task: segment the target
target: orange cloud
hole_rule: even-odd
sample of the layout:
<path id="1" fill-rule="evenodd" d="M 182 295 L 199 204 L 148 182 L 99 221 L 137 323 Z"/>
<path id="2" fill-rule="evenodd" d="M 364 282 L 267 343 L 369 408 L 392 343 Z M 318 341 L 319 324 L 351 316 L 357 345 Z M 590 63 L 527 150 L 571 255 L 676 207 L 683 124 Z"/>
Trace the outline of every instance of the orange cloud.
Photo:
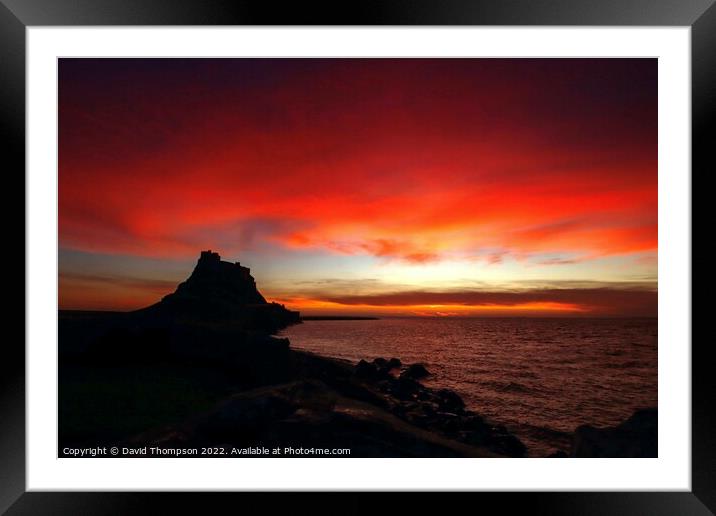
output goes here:
<path id="1" fill-rule="evenodd" d="M 352 303 L 348 305 L 337 302 L 332 302 L 318 299 L 298 298 L 272 299 L 293 309 L 298 310 L 307 315 L 318 314 L 339 314 L 343 313 L 380 315 L 438 317 L 514 315 L 572 315 L 590 312 L 586 308 L 573 304 L 549 302 L 537 302 L 517 303 L 508 305 L 494 304 L 471 305 L 455 304 L 372 304 Z"/>
<path id="2" fill-rule="evenodd" d="M 513 315 L 558 314 L 611 315 L 656 316 L 658 297 L 654 289 L 601 287 L 597 288 L 536 288 L 514 291 L 469 290 L 440 292 L 430 291 L 400 291 L 383 293 L 352 295 L 325 295 L 321 297 L 298 297 L 280 298 L 276 300 L 298 310 L 323 313 L 348 311 L 402 314 L 426 314 L 439 315 L 449 313 L 463 315 L 506 314 Z"/>

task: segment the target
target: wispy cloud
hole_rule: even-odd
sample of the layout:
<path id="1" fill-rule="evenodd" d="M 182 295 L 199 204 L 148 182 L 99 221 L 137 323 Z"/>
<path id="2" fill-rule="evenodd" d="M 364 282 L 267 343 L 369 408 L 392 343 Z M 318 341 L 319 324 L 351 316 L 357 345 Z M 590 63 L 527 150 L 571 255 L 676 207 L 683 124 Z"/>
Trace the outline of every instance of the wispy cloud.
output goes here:
<path id="1" fill-rule="evenodd" d="M 175 281 L 133 277 L 109 275 L 105 276 L 101 275 L 69 273 L 59 273 L 59 281 L 64 282 L 85 283 L 97 285 L 99 286 L 133 288 L 151 290 L 173 290 L 178 285 Z"/>

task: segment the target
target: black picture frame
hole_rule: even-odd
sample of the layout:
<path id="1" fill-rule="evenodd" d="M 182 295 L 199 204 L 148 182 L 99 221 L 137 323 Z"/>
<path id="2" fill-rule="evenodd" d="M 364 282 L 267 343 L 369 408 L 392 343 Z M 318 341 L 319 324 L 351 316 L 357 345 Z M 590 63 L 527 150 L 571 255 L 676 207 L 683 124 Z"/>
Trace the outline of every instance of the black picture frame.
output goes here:
<path id="1" fill-rule="evenodd" d="M 25 30 L 30 26 L 117 25 L 567 25 L 574 26 L 593 25 L 691 26 L 692 118 L 692 180 L 716 169 L 713 146 L 716 95 L 716 0 L 365 0 L 361 2 L 296 2 L 280 5 L 270 1 L 189 0 L 0 0 L 0 96 L 3 169 L 8 198 L 12 192 L 24 191 L 25 149 Z M 273 494 L 194 493 L 56 493 L 25 492 L 25 340 L 7 333 L 0 363 L 0 511 L 10 515 L 31 514 L 121 514 L 182 512 L 203 512 L 228 500 L 233 506 L 235 496 L 242 496 L 241 505 L 263 510 L 283 500 Z M 469 504 L 498 503 L 501 512 L 527 512 L 541 514 L 665 514 L 699 515 L 716 513 L 716 435 L 714 424 L 714 378 L 709 340 L 692 339 L 692 492 L 549 493 L 490 493 L 470 494 Z M 340 502 L 342 513 L 358 513 L 383 504 L 378 494 L 352 494 Z M 6 275 L 19 279 L 18 270 L 25 270 L 25 254 L 17 244 L 6 252 Z M 299 494 L 292 512 L 302 507 L 314 513 L 330 508 L 317 500 L 318 494 Z M 416 494 L 401 503 L 404 511 L 427 507 L 423 494 Z M 7 321 L 24 319 L 24 303 L 14 302 L 6 315 Z M 17 219 L 17 207 L 12 205 L 13 219 L 7 209 L 6 221 Z M 692 271 L 702 268 L 700 262 L 692 259 Z M 697 284 L 699 291 L 707 289 L 709 281 Z"/>

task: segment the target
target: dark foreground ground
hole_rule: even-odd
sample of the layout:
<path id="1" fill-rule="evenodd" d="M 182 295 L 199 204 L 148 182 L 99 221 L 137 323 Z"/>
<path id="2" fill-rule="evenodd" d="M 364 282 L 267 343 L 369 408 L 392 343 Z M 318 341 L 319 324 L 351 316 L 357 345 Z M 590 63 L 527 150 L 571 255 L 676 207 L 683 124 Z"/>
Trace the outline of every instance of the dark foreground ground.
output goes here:
<path id="1" fill-rule="evenodd" d="M 226 324 L 209 324 L 196 321 L 151 319 L 135 314 L 84 312 L 59 312 L 59 456 L 74 456 L 82 450 L 117 447 L 119 456 L 172 456 L 178 450 L 196 450 L 194 456 L 264 456 L 453 457 L 526 456 L 525 446 L 507 430 L 466 409 L 460 397 L 452 391 L 429 389 L 419 382 L 426 372 L 418 366 L 402 364 L 396 359 L 354 364 L 292 350 L 288 341 Z M 577 430 L 572 448 L 559 456 L 656 456 L 656 411 L 642 411 L 619 428 L 599 430 L 587 426 Z"/>

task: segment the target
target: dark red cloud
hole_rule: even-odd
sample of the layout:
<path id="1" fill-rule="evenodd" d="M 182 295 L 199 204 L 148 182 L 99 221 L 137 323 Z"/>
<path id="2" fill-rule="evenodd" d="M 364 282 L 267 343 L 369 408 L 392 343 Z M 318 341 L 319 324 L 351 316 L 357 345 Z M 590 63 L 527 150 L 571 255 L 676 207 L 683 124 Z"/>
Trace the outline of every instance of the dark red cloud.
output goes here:
<path id="1" fill-rule="evenodd" d="M 626 289 L 603 287 L 605 288 L 591 288 L 535 289 L 520 291 L 495 291 L 473 290 L 441 292 L 427 291 L 403 291 L 388 293 L 361 295 L 342 295 L 326 296 L 321 300 L 342 305 L 397 306 L 434 305 L 439 306 L 493 306 L 512 307 L 524 305 L 547 303 L 574 306 L 591 315 L 619 315 L 657 317 L 658 295 L 656 291 L 651 289 Z"/>

